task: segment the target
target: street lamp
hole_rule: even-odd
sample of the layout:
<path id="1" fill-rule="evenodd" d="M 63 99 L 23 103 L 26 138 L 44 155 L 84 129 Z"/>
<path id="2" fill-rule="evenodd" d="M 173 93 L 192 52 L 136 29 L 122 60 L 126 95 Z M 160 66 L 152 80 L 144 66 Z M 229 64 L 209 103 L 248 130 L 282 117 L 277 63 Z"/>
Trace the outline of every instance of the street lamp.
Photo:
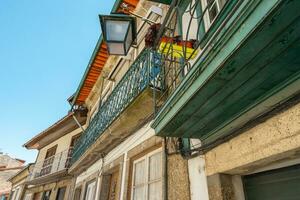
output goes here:
<path id="1" fill-rule="evenodd" d="M 125 14 L 113 14 L 109 15 L 99 15 L 104 41 L 106 42 L 108 49 L 108 53 L 111 55 L 127 55 L 128 52 L 130 48 L 134 41 L 135 41 L 137 32 L 136 27 L 136 18 Z"/>

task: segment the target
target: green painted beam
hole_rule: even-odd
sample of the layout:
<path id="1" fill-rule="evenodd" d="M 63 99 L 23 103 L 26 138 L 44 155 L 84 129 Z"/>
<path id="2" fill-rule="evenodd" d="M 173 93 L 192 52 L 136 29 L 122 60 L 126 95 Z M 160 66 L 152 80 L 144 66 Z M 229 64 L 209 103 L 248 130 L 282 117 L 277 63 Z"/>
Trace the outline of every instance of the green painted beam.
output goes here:
<path id="1" fill-rule="evenodd" d="M 227 126 L 233 120 L 246 111 L 261 102 L 265 101 L 267 97 L 275 95 L 274 91 L 286 84 L 296 76 L 299 71 L 300 62 L 297 56 L 300 52 L 298 39 L 300 34 L 299 14 L 297 12 L 300 6 L 299 1 L 283 2 L 285 1 L 273 1 L 245 1 L 243 5 L 234 17 L 239 17 L 236 21 L 232 20 L 236 26 L 230 26 L 230 23 L 223 32 L 222 36 L 218 36 L 218 41 L 212 41 L 215 45 L 211 52 L 206 54 L 207 59 L 203 62 L 198 62 L 175 93 L 167 102 L 156 118 L 152 126 L 160 136 L 192 137 L 206 139 L 209 137 L 216 139 L 213 134 L 220 130 L 218 137 L 225 133 L 221 128 Z M 240 125 L 255 116 L 245 118 L 239 125 Z M 267 20 L 266 17 L 269 13 L 271 17 Z M 291 95 L 296 91 L 291 90 L 289 94 Z M 279 103 L 274 100 L 273 104 Z M 286 61 L 292 61 L 287 64 Z"/>
<path id="2" fill-rule="evenodd" d="M 277 0 L 264 1 L 264 4 L 258 7 L 257 8 L 258 0 L 255 1 L 245 1 L 241 7 L 228 23 L 228 26 L 221 32 L 221 36 L 218 36 L 218 42 L 211 41 L 214 43 L 214 48 L 211 50 L 203 52 L 203 56 L 198 59 L 189 73 L 185 78 L 181 84 L 167 101 L 162 108 L 156 117 L 152 125 L 155 129 L 157 133 L 160 133 L 166 124 L 171 121 L 176 114 L 188 101 L 207 81 L 215 71 L 217 71 L 222 62 L 228 57 L 251 32 L 265 15 L 277 4 Z M 255 18 L 247 18 L 251 13 L 256 15 Z M 233 21 L 239 17 L 239 22 L 235 22 L 235 26 L 233 26 Z M 250 11 L 244 12 L 245 6 Z M 241 26 L 243 23 L 247 23 L 247 26 Z M 257 13 L 253 12 L 256 7 Z M 235 33 L 236 37 L 232 37 Z M 222 50 L 222 54 L 218 53 Z M 201 59 L 205 57 L 205 60 Z"/>
<path id="3" fill-rule="evenodd" d="M 153 2 L 165 4 L 170 5 L 172 1 L 173 0 L 149 0 L 147 1 L 152 1 Z"/>
<path id="4" fill-rule="evenodd" d="M 268 91 L 269 88 L 272 88 L 284 80 L 288 80 L 288 77 L 293 75 L 294 73 L 293 69 L 299 69 L 299 67 L 291 64 L 287 61 L 297 62 L 299 49 L 298 50 L 296 45 L 294 48 L 287 45 L 296 43 L 300 34 L 300 30 L 295 29 L 300 26 L 300 21 L 299 21 L 289 28 L 283 27 L 284 31 L 281 37 L 271 41 L 270 45 L 266 46 L 261 50 L 254 53 L 253 51 L 258 44 L 262 44 L 262 40 L 268 41 L 268 38 L 261 38 L 257 35 L 252 36 L 252 40 L 248 40 L 248 45 L 239 50 L 235 56 L 227 61 L 228 64 L 211 79 L 207 87 L 201 90 L 201 94 L 189 103 L 189 107 L 194 106 L 190 109 L 195 109 L 195 106 L 201 104 L 201 106 L 197 108 L 199 114 L 195 114 L 177 130 L 174 134 L 179 133 L 184 129 L 185 130 L 189 129 L 189 135 L 191 136 L 197 132 L 202 131 L 199 126 L 194 125 L 199 123 L 199 118 L 204 119 L 201 120 L 202 128 L 209 126 L 209 123 L 214 123 L 210 126 L 214 127 L 218 122 L 228 118 L 235 108 L 239 110 L 242 105 L 249 104 L 255 100 L 255 96 L 261 95 Z M 288 36 L 290 41 L 282 45 L 280 42 Z M 267 32 L 266 37 L 272 38 L 272 34 L 268 33 Z M 249 58 L 247 55 L 252 55 L 252 59 L 250 63 Z M 216 120 L 212 118 L 217 115 L 219 115 Z M 211 96 L 204 95 L 209 92 Z M 220 85 L 216 88 L 216 83 Z M 279 20 L 277 23 L 282 24 Z M 202 100 L 207 97 L 209 99 Z M 289 33 L 293 30 L 292 34 Z M 246 101 L 250 98 L 249 102 Z M 243 100 L 239 103 L 242 98 Z M 195 128 L 190 127 L 195 126 Z"/>

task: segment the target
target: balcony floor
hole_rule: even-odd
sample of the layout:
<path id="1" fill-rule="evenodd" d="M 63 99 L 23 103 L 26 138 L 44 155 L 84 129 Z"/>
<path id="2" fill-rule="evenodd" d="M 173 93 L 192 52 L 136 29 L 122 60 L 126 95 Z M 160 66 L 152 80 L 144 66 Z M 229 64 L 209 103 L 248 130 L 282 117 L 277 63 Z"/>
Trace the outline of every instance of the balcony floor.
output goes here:
<path id="1" fill-rule="evenodd" d="M 67 173 L 67 169 L 66 169 L 53 173 L 49 174 L 39 177 L 33 179 L 29 181 L 26 181 L 26 184 L 31 185 L 41 185 L 55 182 L 66 179 L 71 178 L 71 176 Z"/>
<path id="2" fill-rule="evenodd" d="M 136 130 L 139 126 L 143 125 L 146 120 L 153 114 L 153 101 L 152 88 L 148 87 L 134 100 L 112 123 L 101 135 L 85 153 L 73 164 L 69 170 L 69 173 L 74 173 L 78 174 L 85 170 L 94 163 L 101 158 L 101 154 L 106 154 L 122 142 Z"/>
<path id="3" fill-rule="evenodd" d="M 215 46 L 207 56 L 205 61 L 195 66 L 182 84 L 164 106 L 154 121 L 153 125 L 158 135 L 163 136 L 176 137 L 199 138 L 205 143 L 210 143 L 235 131 L 258 116 L 269 111 L 277 105 L 300 91 L 300 53 L 300 1 L 283 1 L 268 8 L 273 1 L 262 1 L 244 20 L 234 31 L 231 36 L 224 36 Z"/>

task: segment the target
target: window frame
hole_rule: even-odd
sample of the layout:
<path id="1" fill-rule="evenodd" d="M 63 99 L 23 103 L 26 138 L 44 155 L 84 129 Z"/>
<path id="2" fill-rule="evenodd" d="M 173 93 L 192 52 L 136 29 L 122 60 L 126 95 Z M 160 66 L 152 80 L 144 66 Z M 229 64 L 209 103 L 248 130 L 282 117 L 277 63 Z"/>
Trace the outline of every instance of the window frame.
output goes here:
<path id="1" fill-rule="evenodd" d="M 40 175 L 43 176 L 50 174 L 51 174 L 52 168 L 52 166 L 54 162 L 55 156 L 57 152 L 57 148 L 58 146 L 57 144 L 47 149 L 43 162 L 42 168 L 40 172 Z M 53 152 L 53 156 L 52 154 Z"/>
<path id="2" fill-rule="evenodd" d="M 59 200 L 59 198 L 61 194 L 60 192 L 63 191 L 63 199 L 65 199 L 67 188 L 66 186 L 62 186 L 64 187 L 59 187 L 56 194 L 56 198 L 54 199 Z"/>
<path id="3" fill-rule="evenodd" d="M 81 200 L 82 198 L 83 186 L 82 185 L 80 186 L 75 187 L 73 198 L 75 200 Z M 79 190 L 79 196 L 76 196 L 76 191 L 78 193 Z"/>
<path id="4" fill-rule="evenodd" d="M 42 197 L 41 199 L 44 200 L 50 200 L 52 192 L 52 190 L 45 190 L 44 192 L 43 190 Z"/>
<path id="5" fill-rule="evenodd" d="M 92 200 L 95 199 L 97 191 L 97 179 L 95 179 L 97 178 L 93 179 L 90 181 L 86 183 L 86 185 L 83 199 L 86 200 L 90 200 L 88 199 L 87 198 L 87 197 L 89 185 L 94 184 L 94 188 L 95 190 L 93 194 L 92 195 Z"/>
<path id="6" fill-rule="evenodd" d="M 205 10 L 203 20 L 204 22 L 205 32 L 209 32 L 208 31 L 212 25 L 216 20 L 221 11 L 228 0 L 223 0 L 225 1 L 223 5 L 220 5 L 220 1 L 223 1 L 221 0 L 212 0 L 214 3 L 212 3 L 211 7 L 207 9 L 205 12 L 209 0 L 200 0 L 201 1 L 202 9 L 203 13 Z M 210 8 L 211 8 L 212 8 L 213 4 L 216 4 L 217 9 L 217 13 L 215 17 L 212 19 L 210 19 L 210 15 L 209 12 Z"/>
<path id="7" fill-rule="evenodd" d="M 138 159 L 133 160 L 132 165 L 131 183 L 130 200 L 134 200 L 134 190 L 136 187 L 134 183 L 135 183 L 135 164 L 138 163 L 143 160 L 145 161 L 145 175 L 144 179 L 145 179 L 143 184 L 142 187 L 144 187 L 144 196 L 145 200 L 148 200 L 149 198 L 149 185 L 156 182 L 161 182 L 161 186 L 163 183 L 163 153 L 162 148 L 159 148 L 146 154 L 141 157 L 137 158 Z M 162 154 L 161 155 L 161 175 L 159 179 L 157 179 L 150 181 L 149 178 L 149 173 L 150 169 L 149 162 L 149 158 L 158 153 Z M 163 200 L 163 193 L 161 193 L 161 197 Z"/>

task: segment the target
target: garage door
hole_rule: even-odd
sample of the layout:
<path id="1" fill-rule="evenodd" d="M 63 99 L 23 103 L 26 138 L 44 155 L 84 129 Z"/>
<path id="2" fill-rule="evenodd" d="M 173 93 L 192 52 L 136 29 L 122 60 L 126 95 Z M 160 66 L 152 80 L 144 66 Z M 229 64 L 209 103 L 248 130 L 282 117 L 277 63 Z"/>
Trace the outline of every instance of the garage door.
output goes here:
<path id="1" fill-rule="evenodd" d="M 295 166 L 278 169 L 246 176 L 243 178 L 244 184 L 244 188 L 246 200 L 300 200 L 300 165 L 295 165 Z"/>

